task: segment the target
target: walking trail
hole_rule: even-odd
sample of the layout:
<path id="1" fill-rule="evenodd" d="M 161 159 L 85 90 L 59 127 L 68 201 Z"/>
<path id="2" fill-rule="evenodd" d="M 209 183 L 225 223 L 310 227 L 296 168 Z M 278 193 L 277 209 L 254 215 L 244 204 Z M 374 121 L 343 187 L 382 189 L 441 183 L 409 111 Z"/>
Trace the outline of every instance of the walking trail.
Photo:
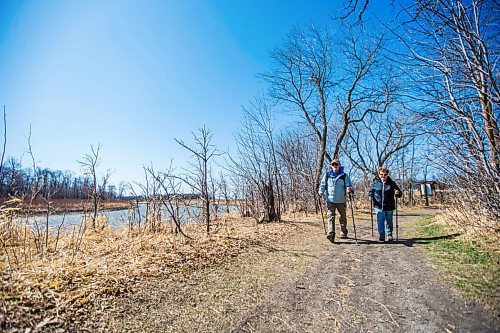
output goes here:
<path id="1" fill-rule="evenodd" d="M 406 238 L 405 233 L 413 221 L 434 213 L 431 209 L 399 213 L 399 240 L 392 243 L 380 243 L 375 241 L 377 234 L 375 222 L 374 238 L 371 234 L 370 216 L 366 214 L 356 219 L 358 244 L 355 243 L 351 217 L 349 217 L 349 239 L 337 239 L 335 245 L 326 240 L 321 222 L 295 224 L 296 232 L 286 236 L 282 245 L 260 244 L 258 254 L 238 257 L 235 262 L 224 267 L 223 271 L 204 271 L 181 283 L 170 283 L 166 280 L 146 283 L 132 294 L 115 301 L 113 309 L 103 312 L 92 328 L 108 331 L 217 332 L 423 332 L 499 332 L 498 317 L 474 302 L 467 300 L 442 279 L 417 244 L 429 240 Z"/>

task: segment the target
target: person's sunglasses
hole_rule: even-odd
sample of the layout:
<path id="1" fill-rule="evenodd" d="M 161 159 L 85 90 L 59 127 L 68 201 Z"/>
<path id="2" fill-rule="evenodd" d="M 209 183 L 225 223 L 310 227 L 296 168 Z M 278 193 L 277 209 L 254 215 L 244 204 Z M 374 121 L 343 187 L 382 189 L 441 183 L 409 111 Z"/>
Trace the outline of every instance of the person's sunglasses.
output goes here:
<path id="1" fill-rule="evenodd" d="M 339 164 L 337 163 L 333 163 L 332 166 L 339 166 Z"/>
<path id="2" fill-rule="evenodd" d="M 379 176 L 388 176 L 388 174 L 379 174 Z"/>

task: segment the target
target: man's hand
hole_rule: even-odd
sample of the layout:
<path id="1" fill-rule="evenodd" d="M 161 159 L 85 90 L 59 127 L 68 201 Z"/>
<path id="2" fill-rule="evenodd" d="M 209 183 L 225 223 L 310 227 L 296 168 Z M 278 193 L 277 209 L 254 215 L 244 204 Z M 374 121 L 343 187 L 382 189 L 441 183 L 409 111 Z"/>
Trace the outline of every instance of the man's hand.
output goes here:
<path id="1" fill-rule="evenodd" d="M 394 194 L 395 192 L 395 195 L 399 195 L 400 193 L 400 191 L 399 190 L 395 190 Z"/>
<path id="2" fill-rule="evenodd" d="M 347 187 L 347 193 L 353 193 L 354 192 L 351 187 Z"/>

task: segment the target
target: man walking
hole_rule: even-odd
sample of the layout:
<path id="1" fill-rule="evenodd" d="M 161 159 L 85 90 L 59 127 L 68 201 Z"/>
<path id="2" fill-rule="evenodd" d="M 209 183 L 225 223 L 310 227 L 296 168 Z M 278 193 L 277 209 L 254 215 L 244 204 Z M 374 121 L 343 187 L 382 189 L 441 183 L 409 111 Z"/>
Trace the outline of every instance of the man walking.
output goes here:
<path id="1" fill-rule="evenodd" d="M 322 197 L 324 194 L 327 205 L 327 212 L 328 228 L 327 239 L 333 243 L 335 238 L 335 216 L 337 210 L 339 214 L 339 222 L 342 234 L 340 237 L 346 239 L 348 234 L 346 212 L 346 194 L 353 192 L 351 182 L 349 176 L 346 174 L 338 159 L 333 159 L 330 164 L 330 169 L 323 176 L 317 193 Z"/>

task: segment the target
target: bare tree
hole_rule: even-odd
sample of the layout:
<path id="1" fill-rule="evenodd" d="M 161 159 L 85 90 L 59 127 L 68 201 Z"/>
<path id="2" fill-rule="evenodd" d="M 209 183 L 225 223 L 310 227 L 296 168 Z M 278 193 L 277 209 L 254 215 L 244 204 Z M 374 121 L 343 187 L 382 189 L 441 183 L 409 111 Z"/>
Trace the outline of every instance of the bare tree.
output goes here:
<path id="1" fill-rule="evenodd" d="M 409 115 L 400 111 L 381 114 L 374 114 L 368 115 L 364 121 L 350 128 L 347 135 L 347 139 L 342 148 L 344 153 L 353 165 L 363 173 L 365 180 L 372 176 L 377 177 L 377 168 L 380 166 L 390 167 L 397 162 L 398 153 L 407 147 L 421 134 L 416 126 L 412 122 Z"/>
<path id="2" fill-rule="evenodd" d="M 345 28 L 339 23 L 335 28 L 336 40 L 328 28 L 321 31 L 313 27 L 305 31 L 295 30 L 290 33 L 281 47 L 277 48 L 272 54 L 273 68 L 270 72 L 259 75 L 269 83 L 271 97 L 288 109 L 297 114 L 309 125 L 316 138 L 319 149 L 316 158 L 316 168 L 313 188 L 317 189 L 321 176 L 325 158 L 329 161 L 338 155 L 349 126 L 363 120 L 366 115 L 373 112 L 384 112 L 392 89 L 391 79 L 387 74 L 378 59 L 381 51 L 384 39 L 383 35 L 370 38 L 369 34 L 360 28 Z M 327 140 L 333 140 L 332 156 L 326 150 Z M 333 133 L 329 134 L 329 124 L 333 124 Z"/>
<path id="3" fill-rule="evenodd" d="M 30 126 L 28 140 L 28 153 L 31 159 L 32 164 L 33 176 L 28 204 L 25 215 L 27 225 L 32 211 L 35 200 L 39 194 L 41 190 L 41 186 L 39 186 L 39 173 L 37 172 L 37 168 L 35 159 L 31 144 L 31 124 Z M 44 248 L 44 244 L 47 244 L 47 242 L 42 242 L 42 230 L 35 218 L 34 223 L 34 230 L 30 231 L 33 233 L 34 239 L 35 244 L 39 252 L 42 253 Z M 47 224 L 47 228 L 45 228 L 45 240 L 48 240 L 48 222 Z"/>
<path id="4" fill-rule="evenodd" d="M 476 207 L 497 219 L 500 217 L 500 207 L 498 200 L 500 193 L 500 133 L 499 128 L 500 114 L 498 107 L 500 96 L 497 80 L 499 76 L 498 67 L 498 33 L 497 29 L 498 5 L 495 1 L 486 1 L 474 0 L 465 2 L 456 0 L 434 1 L 416 0 L 414 6 L 406 9 L 408 19 L 403 27 L 408 30 L 402 38 L 408 50 L 408 76 L 415 84 L 409 87 L 408 93 L 419 105 L 417 112 L 427 121 L 426 126 L 435 133 L 434 142 L 439 164 L 446 179 L 453 180 L 452 185 L 463 191 L 470 207 Z"/>
<path id="5" fill-rule="evenodd" d="M 107 195 L 109 192 L 105 190 L 108 188 L 109 177 L 110 178 L 113 172 L 112 170 L 107 170 L 106 172 L 101 178 L 100 182 L 98 182 L 97 189 L 99 197 L 103 200 L 109 199 L 107 197 Z"/>
<path id="6" fill-rule="evenodd" d="M 135 187 L 131 184 L 127 184 L 127 190 L 131 193 L 134 200 L 129 203 L 129 229 L 131 229 L 134 224 L 137 223 L 139 232 L 141 231 L 142 216 L 141 209 L 141 199 L 143 199 L 143 196 L 137 192 Z M 142 188 L 140 183 L 134 183 L 137 187 Z"/>
<path id="7" fill-rule="evenodd" d="M 183 182 L 182 178 L 173 174 L 172 161 L 169 167 L 165 172 L 159 172 L 155 171 L 152 165 L 144 169 L 147 171 L 147 172 L 158 185 L 157 196 L 156 196 L 165 209 L 168 216 L 175 225 L 175 232 L 180 234 L 187 238 L 191 238 L 185 234 L 182 228 L 183 220 L 180 211 L 181 204 L 187 212 L 189 205 L 186 198 L 182 198 L 181 190 Z"/>
<path id="8" fill-rule="evenodd" d="M 77 161 L 83 169 L 84 173 L 92 178 L 90 186 L 90 191 L 89 196 L 91 200 L 92 204 L 92 215 L 91 226 L 95 229 L 96 225 L 96 221 L 100 200 L 98 191 L 97 174 L 97 168 L 100 162 L 100 158 L 99 155 L 101 147 L 103 147 L 99 143 L 96 149 L 91 144 L 91 154 L 84 154 L 82 161 Z"/>
<path id="9" fill-rule="evenodd" d="M 144 202 L 145 210 L 145 221 L 144 228 L 148 228 L 153 231 L 157 228 L 158 224 L 161 220 L 161 206 L 160 193 L 161 183 L 156 177 L 153 166 L 152 165 L 147 167 L 143 165 L 144 177 L 144 183 L 135 182 L 135 184 L 142 190 L 140 196 Z M 136 203 L 136 209 L 138 218 L 139 230 L 141 227 L 142 216 L 139 209 L 139 202 Z"/>
<path id="10" fill-rule="evenodd" d="M 203 127 L 199 129 L 199 134 L 192 133 L 195 142 L 193 146 L 189 145 L 181 140 L 175 139 L 176 142 L 184 148 L 193 154 L 195 161 L 190 163 L 192 169 L 188 170 L 186 175 L 182 179 L 190 188 L 200 194 L 200 198 L 202 202 L 202 212 L 205 220 L 207 235 L 210 231 L 210 207 L 214 199 L 210 194 L 211 182 L 211 160 L 215 157 L 220 156 L 221 154 L 212 143 L 213 136 L 210 130 Z"/>
<path id="11" fill-rule="evenodd" d="M 238 178 L 244 180 L 245 197 L 252 211 L 251 213 L 259 222 L 278 221 L 281 217 L 281 207 L 280 203 L 282 194 L 281 175 L 275 141 L 275 132 L 273 126 L 273 114 L 265 98 L 257 97 L 249 106 L 244 108 L 244 119 L 243 128 L 235 137 L 238 151 L 235 157 L 230 157 L 232 163 L 229 163 L 232 174 Z"/>
<path id="12" fill-rule="evenodd" d="M 227 176 L 221 171 L 219 174 L 219 178 L 217 182 L 217 186 L 219 190 L 218 190 L 224 200 L 225 207 L 224 208 L 225 212 L 228 213 L 230 212 L 231 201 L 230 196 L 230 186 L 228 181 L 227 180 Z"/>
<path id="13" fill-rule="evenodd" d="M 357 14 L 357 17 L 354 23 L 355 24 L 362 24 L 363 22 L 363 17 L 369 5 L 369 0 L 346 0 L 348 1 L 343 1 L 343 7 L 342 11 L 343 13 L 344 14 L 340 15 L 340 19 L 345 19 L 349 18 L 349 17 Z"/>
<path id="14" fill-rule="evenodd" d="M 125 194 L 126 188 L 127 190 L 128 184 L 126 182 L 122 181 L 121 181 L 118 186 L 118 191 L 117 196 L 119 199 L 123 199 Z"/>
<path id="15" fill-rule="evenodd" d="M 0 162 L 0 195 L 3 194 L 3 190 L 4 174 L 4 159 L 6 150 L 7 138 L 7 130 L 6 115 L 5 106 L 4 104 L 3 117 L 4 131 L 2 152 Z"/>
<path id="16" fill-rule="evenodd" d="M 24 196 L 29 197 L 33 184 L 36 184 L 39 191 L 38 195 L 46 196 L 48 190 L 52 199 L 80 199 L 89 197 L 90 178 L 87 176 L 75 176 L 72 172 L 68 171 L 53 170 L 46 168 L 37 167 L 33 170 L 33 161 L 30 162 L 30 168 L 23 168 L 21 159 L 19 161 L 12 157 L 8 157 L 4 163 L 2 169 L 3 177 L 2 190 L 0 196 L 4 198 L 11 196 Z M 106 186 L 113 171 L 108 170 L 98 181 L 98 193 L 102 199 L 107 199 L 107 196 L 111 194 L 110 186 Z M 28 155 L 30 153 L 28 148 Z"/>
<path id="17" fill-rule="evenodd" d="M 315 194 L 317 189 L 313 188 L 316 165 L 315 160 L 310 158 L 312 156 L 317 156 L 317 146 L 314 141 L 314 137 L 303 129 L 291 130 L 281 133 L 278 143 L 280 160 L 285 171 L 281 173 L 286 176 L 283 198 L 293 206 L 289 208 L 293 211 L 303 211 L 307 213 L 311 203 L 315 202 Z"/>

